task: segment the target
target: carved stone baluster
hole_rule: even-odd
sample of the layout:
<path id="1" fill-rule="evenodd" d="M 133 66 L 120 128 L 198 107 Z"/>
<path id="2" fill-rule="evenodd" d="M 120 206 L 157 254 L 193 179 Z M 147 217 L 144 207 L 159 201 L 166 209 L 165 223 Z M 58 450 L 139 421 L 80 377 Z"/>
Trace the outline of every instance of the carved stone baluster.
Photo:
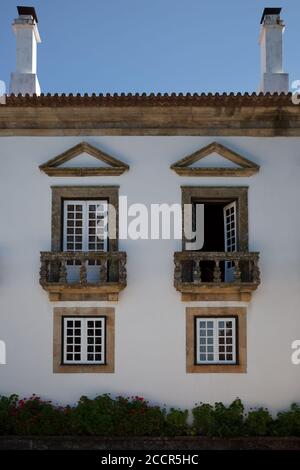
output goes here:
<path id="1" fill-rule="evenodd" d="M 68 283 L 67 282 L 67 274 L 66 263 L 65 259 L 61 259 L 59 275 L 59 283 L 64 284 Z"/>
<path id="2" fill-rule="evenodd" d="M 193 279 L 194 283 L 199 284 L 201 283 L 201 262 L 200 260 L 196 260 L 194 263 Z"/>
<path id="3" fill-rule="evenodd" d="M 182 264 L 180 260 L 176 259 L 174 261 L 175 264 L 174 277 L 175 282 L 179 282 L 178 283 L 182 281 Z"/>
<path id="4" fill-rule="evenodd" d="M 108 259 L 105 257 L 104 257 L 100 259 L 100 282 L 103 283 L 107 282 L 107 263 Z"/>
<path id="5" fill-rule="evenodd" d="M 60 272 L 60 266 L 61 262 L 60 259 L 58 259 L 52 258 L 49 262 L 49 268 L 48 266 L 49 271 L 49 275 L 48 280 L 49 278 L 50 282 L 59 282 Z"/>
<path id="6" fill-rule="evenodd" d="M 41 257 L 41 261 L 40 276 L 40 284 L 42 285 L 47 283 L 49 278 L 49 261 Z"/>
<path id="7" fill-rule="evenodd" d="M 87 261 L 85 256 L 81 256 L 80 274 L 80 284 L 86 284 L 87 282 L 87 267 L 86 265 Z"/>
<path id="8" fill-rule="evenodd" d="M 213 275 L 213 279 L 214 283 L 221 283 L 221 272 L 220 265 L 219 267 L 220 262 L 219 260 L 215 260 L 215 265 Z"/>
<path id="9" fill-rule="evenodd" d="M 234 262 L 234 280 L 236 283 L 240 283 L 241 281 L 241 276 L 240 261 L 239 259 L 235 259 Z"/>
<path id="10" fill-rule="evenodd" d="M 259 284 L 260 282 L 260 270 L 258 264 L 258 258 L 254 258 L 252 262 L 252 282 L 256 284 Z"/>
<path id="11" fill-rule="evenodd" d="M 128 282 L 127 281 L 127 277 L 126 262 L 126 257 L 122 256 L 119 261 L 119 282 L 124 283 Z"/>

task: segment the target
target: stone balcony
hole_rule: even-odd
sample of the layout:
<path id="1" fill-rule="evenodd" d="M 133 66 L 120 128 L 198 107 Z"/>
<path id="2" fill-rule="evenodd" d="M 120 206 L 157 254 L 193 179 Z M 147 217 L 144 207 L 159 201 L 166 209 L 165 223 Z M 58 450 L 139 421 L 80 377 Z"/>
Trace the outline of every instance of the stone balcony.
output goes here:
<path id="1" fill-rule="evenodd" d="M 249 301 L 251 298 L 252 292 L 256 290 L 260 283 L 259 257 L 259 253 L 255 252 L 212 252 L 190 251 L 183 251 L 174 253 L 175 270 L 174 273 L 174 286 L 182 295 L 182 301 L 206 301 L 210 300 Z"/>
<path id="2" fill-rule="evenodd" d="M 85 300 L 100 300 L 117 301 L 119 293 L 125 288 L 127 283 L 126 262 L 126 252 L 41 252 L 40 284 L 49 294 L 50 301 Z"/>

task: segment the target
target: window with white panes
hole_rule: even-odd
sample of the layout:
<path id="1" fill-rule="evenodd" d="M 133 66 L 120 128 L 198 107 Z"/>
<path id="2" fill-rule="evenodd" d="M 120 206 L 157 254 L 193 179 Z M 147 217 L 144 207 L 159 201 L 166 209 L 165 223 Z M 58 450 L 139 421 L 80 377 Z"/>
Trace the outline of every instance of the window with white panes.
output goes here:
<path id="1" fill-rule="evenodd" d="M 108 205 L 106 200 L 64 200 L 64 222 L 63 251 L 107 251 L 107 235 L 108 213 Z"/>
<path id="2" fill-rule="evenodd" d="M 63 364 L 105 364 L 105 337 L 106 321 L 105 317 L 62 317 L 63 326 Z"/>
<path id="3" fill-rule="evenodd" d="M 235 364 L 236 362 L 237 351 L 236 338 L 237 319 L 234 317 L 218 317 L 214 318 L 196 317 L 195 332 L 196 338 L 196 364 Z"/>
<path id="4" fill-rule="evenodd" d="M 225 251 L 231 252 L 235 252 L 237 249 L 237 236 L 236 232 L 237 232 L 236 202 L 234 201 L 224 207 L 223 212 L 224 210 L 224 219 L 225 241 Z"/>

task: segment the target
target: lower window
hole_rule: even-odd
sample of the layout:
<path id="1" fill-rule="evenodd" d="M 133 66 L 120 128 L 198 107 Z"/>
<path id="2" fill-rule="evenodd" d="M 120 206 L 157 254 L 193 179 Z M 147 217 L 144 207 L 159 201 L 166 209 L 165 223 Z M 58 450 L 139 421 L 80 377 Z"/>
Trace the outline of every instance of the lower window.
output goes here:
<path id="1" fill-rule="evenodd" d="M 246 308 L 240 307 L 188 307 L 186 310 L 186 350 L 187 372 L 192 373 L 231 372 L 246 373 Z"/>
<path id="2" fill-rule="evenodd" d="M 236 363 L 236 348 L 237 344 L 236 337 L 236 318 L 226 317 L 210 318 L 200 317 L 196 317 L 195 333 L 196 341 L 196 364 L 232 364 Z"/>
<path id="3" fill-rule="evenodd" d="M 106 317 L 90 317 L 82 318 L 66 316 L 62 318 L 63 324 L 63 364 L 105 364 L 105 339 Z"/>
<path id="4" fill-rule="evenodd" d="M 114 308 L 107 307 L 89 308 L 75 308 L 63 307 L 61 308 L 54 308 L 54 333 L 53 356 L 53 370 L 55 373 L 114 372 Z"/>

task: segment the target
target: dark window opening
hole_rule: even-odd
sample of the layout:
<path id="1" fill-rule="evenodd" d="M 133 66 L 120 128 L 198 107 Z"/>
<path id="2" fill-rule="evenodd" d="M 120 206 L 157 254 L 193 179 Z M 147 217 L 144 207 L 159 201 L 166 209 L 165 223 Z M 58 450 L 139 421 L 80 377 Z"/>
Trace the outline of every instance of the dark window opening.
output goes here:
<path id="1" fill-rule="evenodd" d="M 199 251 L 210 252 L 221 252 L 225 251 L 224 224 L 223 208 L 225 204 L 212 202 L 206 202 L 204 205 L 204 243 L 203 248 Z M 213 282 L 214 265 L 215 266 L 213 261 L 204 261 L 201 263 L 202 279 L 208 282 Z M 224 276 L 224 263 L 220 263 L 222 280 Z"/>
<path id="2" fill-rule="evenodd" d="M 194 202 L 193 219 L 193 230 L 196 230 L 196 223 L 195 216 L 196 212 L 195 207 L 196 203 L 200 203 L 204 204 L 204 244 L 200 251 L 203 252 L 216 252 L 233 251 L 226 248 L 226 242 L 225 237 L 227 222 L 225 219 L 225 207 L 234 201 L 229 200 L 225 201 L 203 201 L 199 200 Z M 215 265 L 214 261 L 201 261 L 201 276 L 202 282 L 213 282 Z M 186 282 L 191 282 L 193 279 L 194 261 L 186 262 L 183 275 Z M 225 275 L 225 263 L 223 260 L 220 264 L 222 281 L 224 281 Z M 237 232 L 236 221 L 234 225 L 235 237 L 237 236 Z"/>
<path id="3" fill-rule="evenodd" d="M 220 252 L 225 251 L 224 226 L 224 217 L 223 213 L 225 204 L 223 203 L 207 202 L 204 205 L 204 243 L 203 247 L 200 251 L 209 252 Z"/>

